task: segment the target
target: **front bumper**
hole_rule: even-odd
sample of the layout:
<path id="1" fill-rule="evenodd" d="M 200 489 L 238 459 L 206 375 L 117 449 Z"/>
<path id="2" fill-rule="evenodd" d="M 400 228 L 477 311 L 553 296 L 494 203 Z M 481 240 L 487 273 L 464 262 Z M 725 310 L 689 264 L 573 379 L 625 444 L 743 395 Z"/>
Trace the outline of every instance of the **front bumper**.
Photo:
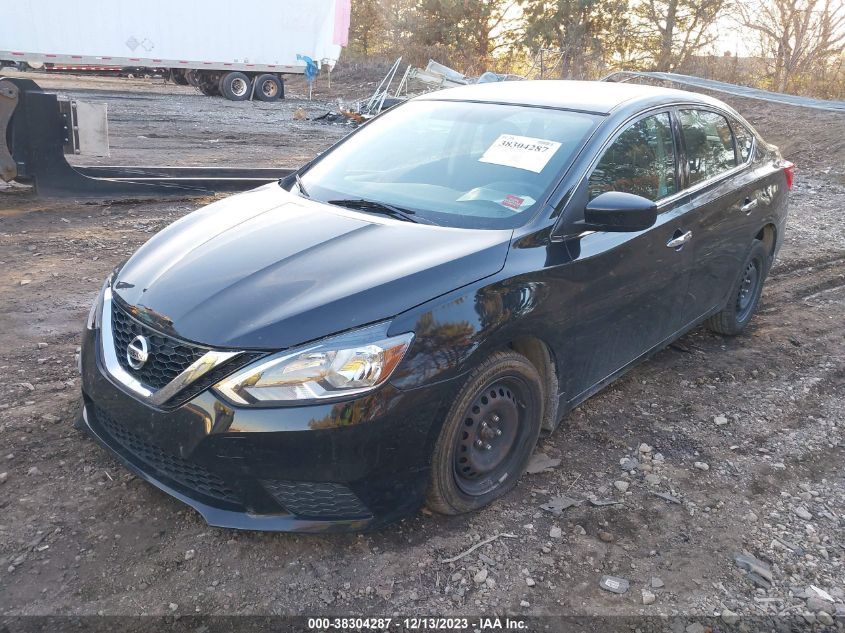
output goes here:
<path id="1" fill-rule="evenodd" d="M 198 511 L 210 525 L 238 529 L 305 532 L 354 531 L 373 529 L 416 511 L 423 502 L 428 479 L 432 448 L 456 384 L 452 381 L 405 392 L 388 385 L 370 395 L 348 402 L 297 407 L 251 409 L 232 406 L 208 389 L 174 410 L 159 410 L 130 395 L 106 374 L 98 354 L 97 330 L 85 330 L 81 356 L 84 428 L 135 474 Z"/>

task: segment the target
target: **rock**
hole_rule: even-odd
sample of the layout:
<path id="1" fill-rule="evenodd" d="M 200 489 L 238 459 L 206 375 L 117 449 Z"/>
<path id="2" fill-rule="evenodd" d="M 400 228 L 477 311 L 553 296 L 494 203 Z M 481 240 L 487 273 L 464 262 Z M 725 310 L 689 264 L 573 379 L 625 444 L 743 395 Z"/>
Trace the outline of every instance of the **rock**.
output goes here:
<path id="1" fill-rule="evenodd" d="M 46 413 L 41 416 L 44 421 L 53 424 L 57 423 L 61 421 L 60 417 L 50 413 Z"/>
<path id="2" fill-rule="evenodd" d="M 643 605 L 649 605 L 653 604 L 656 600 L 656 595 L 650 591 L 646 589 L 642 589 L 642 601 Z"/>
<path id="3" fill-rule="evenodd" d="M 744 519 L 748 522 L 752 523 L 757 521 L 758 519 L 757 515 L 752 511 L 749 511 L 744 517 Z"/>
<path id="4" fill-rule="evenodd" d="M 832 615 L 826 612 L 822 611 L 816 614 L 816 618 L 818 622 L 825 626 L 832 626 L 834 623 L 834 619 Z"/>
<path id="5" fill-rule="evenodd" d="M 473 579 L 477 584 L 481 584 L 485 582 L 488 576 L 488 570 L 485 568 L 483 568 L 474 575 Z"/>
<path id="6" fill-rule="evenodd" d="M 564 511 L 570 507 L 580 505 L 581 502 L 565 496 L 558 497 L 555 497 L 551 499 L 546 503 L 539 507 L 543 510 L 549 512 L 555 516 L 560 516 Z"/>
<path id="7" fill-rule="evenodd" d="M 619 492 L 624 493 L 628 490 L 630 484 L 623 480 L 616 480 L 613 485 Z"/>
<path id="8" fill-rule="evenodd" d="M 44 342 L 38 342 L 37 345 L 38 348 L 41 349 L 48 347 L 48 343 Z"/>
<path id="9" fill-rule="evenodd" d="M 536 583 L 535 582 L 531 577 L 526 577 L 525 580 L 526 585 L 529 587 L 534 587 Z"/>
<path id="10" fill-rule="evenodd" d="M 646 475 L 645 478 L 646 483 L 653 485 L 659 484 L 661 479 L 659 475 L 649 473 L 651 474 Z"/>
<path id="11" fill-rule="evenodd" d="M 460 572 L 455 572 L 451 577 L 451 581 L 455 583 L 456 583 L 460 582 L 463 577 L 462 573 Z"/>
<path id="12" fill-rule="evenodd" d="M 721 611 L 720 617 L 722 621 L 729 625 L 734 625 L 738 623 L 740 618 L 738 614 L 729 609 L 725 608 Z"/>
<path id="13" fill-rule="evenodd" d="M 609 532 L 605 531 L 599 531 L 598 536 L 600 540 L 604 542 L 609 543 L 613 542 L 613 537 Z"/>
<path id="14" fill-rule="evenodd" d="M 176 611 L 178 608 L 178 604 L 176 603 L 169 603 L 169 609 L 172 611 Z"/>
<path id="15" fill-rule="evenodd" d="M 520 602 L 520 606 L 524 608 L 530 607 L 530 603 L 529 602 L 525 600 L 521 600 Z"/>
<path id="16" fill-rule="evenodd" d="M 653 454 L 652 461 L 657 463 L 661 463 L 665 461 L 665 458 L 662 453 L 658 452 Z"/>
<path id="17" fill-rule="evenodd" d="M 550 538 L 556 539 L 560 539 L 562 536 L 562 532 L 561 528 L 557 526 L 553 526 L 550 530 L 549 534 Z"/>
<path id="18" fill-rule="evenodd" d="M 806 507 L 802 506 L 793 506 L 792 510 L 795 515 L 802 519 L 806 521 L 812 520 L 813 516 L 807 509 Z"/>
<path id="19" fill-rule="evenodd" d="M 812 596 L 807 599 L 806 605 L 809 610 L 813 612 L 824 612 L 830 614 L 835 614 L 835 605 L 817 596 Z"/>
<path id="20" fill-rule="evenodd" d="M 703 462 L 695 462 L 694 465 L 695 468 L 702 471 L 709 471 L 710 467 L 707 463 Z"/>
<path id="21" fill-rule="evenodd" d="M 28 382 L 22 382 L 18 383 L 18 385 L 30 391 L 34 391 L 35 389 L 34 385 L 32 383 Z"/>
<path id="22" fill-rule="evenodd" d="M 34 466 L 29 469 L 28 468 L 27 474 L 31 476 L 37 476 L 41 474 L 41 472 L 38 468 L 37 466 Z"/>
<path id="23" fill-rule="evenodd" d="M 188 561 L 194 558 L 196 554 L 195 550 L 194 549 L 190 549 L 185 552 L 184 557 L 184 561 Z"/>
<path id="24" fill-rule="evenodd" d="M 634 470 L 639 467 L 639 460 L 627 457 L 623 457 L 619 462 L 621 468 L 626 471 Z"/>
<path id="25" fill-rule="evenodd" d="M 7 472 L 4 472 L 0 473 L 0 484 L 2 484 L 6 482 L 8 478 L 8 474 Z"/>
<path id="26" fill-rule="evenodd" d="M 705 633 L 706 629 L 703 625 L 697 622 L 694 622 L 686 627 L 685 630 L 686 633 Z"/>
<path id="27" fill-rule="evenodd" d="M 543 453 L 534 453 L 524 471 L 529 474 L 535 474 L 543 472 L 550 471 L 561 464 L 561 459 L 553 459 Z"/>
<path id="28" fill-rule="evenodd" d="M 723 426 L 727 424 L 728 424 L 728 419 L 726 416 L 722 415 L 718 415 L 714 417 L 714 423 L 718 426 Z"/>
<path id="29" fill-rule="evenodd" d="M 735 562 L 739 567 L 748 571 L 748 575 L 751 580 L 763 588 L 769 588 L 773 578 L 770 566 L 750 555 L 742 554 L 735 555 Z"/>
<path id="30" fill-rule="evenodd" d="M 665 587 L 664 582 L 661 578 L 657 577 L 652 577 L 650 581 L 650 584 L 652 588 L 657 589 Z"/>
<path id="31" fill-rule="evenodd" d="M 584 527 L 580 525 L 575 525 L 573 532 L 577 535 L 582 535 L 580 536 L 586 535 L 586 531 Z"/>
<path id="32" fill-rule="evenodd" d="M 29 279 L 24 279 L 19 281 L 19 285 L 22 286 L 23 286 L 27 285 L 31 283 L 31 280 Z"/>
<path id="33" fill-rule="evenodd" d="M 640 453 L 651 453 L 652 451 L 652 447 L 645 443 L 642 443 L 639 447 L 639 449 L 638 449 Z"/>
<path id="34" fill-rule="evenodd" d="M 627 592 L 630 586 L 629 581 L 622 578 L 605 575 L 601 577 L 599 584 L 601 588 L 612 593 L 623 594 Z"/>

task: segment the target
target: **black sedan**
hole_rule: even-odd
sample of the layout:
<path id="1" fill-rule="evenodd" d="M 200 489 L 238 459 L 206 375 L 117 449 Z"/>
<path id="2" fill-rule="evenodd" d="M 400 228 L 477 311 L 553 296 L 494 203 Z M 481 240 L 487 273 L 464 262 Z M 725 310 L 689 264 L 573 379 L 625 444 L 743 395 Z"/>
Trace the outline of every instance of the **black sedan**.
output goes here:
<path id="1" fill-rule="evenodd" d="M 416 511 L 422 504 L 447 515 L 475 510 L 506 494 L 518 482 L 541 432 L 551 432 L 567 412 L 652 353 L 701 323 L 726 336 L 740 333 L 753 317 L 768 270 L 782 241 L 794 168 L 735 111 L 720 101 L 687 92 L 626 84 L 556 81 L 485 84 L 429 94 L 387 111 L 284 180 L 219 201 L 188 215 L 154 237 L 108 278 L 88 320 L 81 357 L 84 406 L 80 424 L 139 476 L 198 510 L 210 524 L 243 529 L 305 531 L 372 528 Z"/>

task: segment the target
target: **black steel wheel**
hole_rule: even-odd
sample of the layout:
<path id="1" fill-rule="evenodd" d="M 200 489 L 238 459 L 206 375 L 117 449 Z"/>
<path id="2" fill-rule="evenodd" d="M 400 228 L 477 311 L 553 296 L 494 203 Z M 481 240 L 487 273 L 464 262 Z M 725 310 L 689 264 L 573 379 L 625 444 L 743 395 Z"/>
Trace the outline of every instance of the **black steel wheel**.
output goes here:
<path id="1" fill-rule="evenodd" d="M 439 436 L 432 459 L 432 478 L 426 502 L 431 509 L 446 514 L 457 514 L 472 511 L 486 505 L 508 492 L 519 479 L 536 444 L 542 422 L 544 397 L 542 379 L 529 360 L 514 351 L 502 351 L 492 355 L 471 373 L 452 406 Z"/>
<path id="2" fill-rule="evenodd" d="M 715 332 L 726 335 L 735 335 L 740 333 L 751 320 L 758 306 L 764 282 L 767 274 L 770 257 L 764 243 L 759 240 L 755 240 L 729 296 L 728 302 L 723 310 L 708 319 L 707 324 L 709 328 Z"/>

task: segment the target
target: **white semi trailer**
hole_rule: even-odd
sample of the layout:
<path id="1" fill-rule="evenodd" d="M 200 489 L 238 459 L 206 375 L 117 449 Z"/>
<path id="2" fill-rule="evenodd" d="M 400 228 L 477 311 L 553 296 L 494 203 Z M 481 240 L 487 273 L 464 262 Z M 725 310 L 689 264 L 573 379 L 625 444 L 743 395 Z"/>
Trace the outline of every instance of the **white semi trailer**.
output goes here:
<path id="1" fill-rule="evenodd" d="M 284 97 L 283 74 L 306 74 L 311 59 L 311 71 L 327 64 L 331 70 L 348 38 L 350 0 L 204 0 L 191 3 L 167 0 L 17 0 L 5 4 L 0 15 L 0 63 L 33 66 L 84 66 L 164 69 L 176 83 L 194 85 L 207 95 L 222 95 L 231 100 L 259 99 L 273 101 Z"/>

